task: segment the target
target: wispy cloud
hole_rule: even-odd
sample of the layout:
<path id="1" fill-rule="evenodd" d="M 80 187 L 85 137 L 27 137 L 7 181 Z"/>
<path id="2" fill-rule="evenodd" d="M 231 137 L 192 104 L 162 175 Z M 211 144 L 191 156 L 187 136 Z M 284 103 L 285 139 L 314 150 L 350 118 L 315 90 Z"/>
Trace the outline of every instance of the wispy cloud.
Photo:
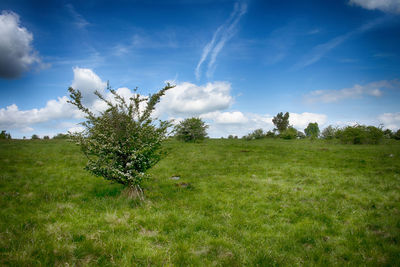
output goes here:
<path id="1" fill-rule="evenodd" d="M 342 35 L 336 37 L 332 39 L 325 43 L 318 45 L 313 48 L 309 54 L 308 54 L 301 60 L 292 67 L 296 70 L 304 68 L 317 62 L 329 52 L 349 39 L 355 36 L 363 33 L 385 22 L 389 18 L 385 17 L 381 17 L 365 24 L 354 30 Z"/>
<path id="2" fill-rule="evenodd" d="M 236 32 L 236 27 L 241 17 L 246 13 L 247 9 L 247 4 L 243 2 L 235 2 L 234 9 L 225 23 L 218 27 L 214 33 L 212 38 L 210 42 L 204 47 L 202 55 L 195 69 L 195 74 L 198 81 L 201 75 L 201 67 L 204 62 L 210 54 L 210 57 L 207 68 L 207 76 L 211 77 L 215 67 L 216 58 L 223 48 L 226 42 L 232 38 Z"/>
<path id="3" fill-rule="evenodd" d="M 344 99 L 354 98 L 358 98 L 367 95 L 377 97 L 382 96 L 384 88 L 400 88 L 400 82 L 397 80 L 386 81 L 388 80 L 381 80 L 383 81 L 372 82 L 365 85 L 361 85 L 357 84 L 350 88 L 345 88 L 338 90 L 316 90 L 311 92 L 305 96 L 305 100 L 310 103 L 320 102 L 324 103 L 328 103 L 337 102 Z"/>
<path id="4" fill-rule="evenodd" d="M 73 22 L 78 28 L 83 29 L 89 25 L 91 24 L 82 16 L 82 15 L 77 12 L 72 4 L 66 4 L 65 6 L 70 14 L 73 18 L 74 20 Z"/>
<path id="5" fill-rule="evenodd" d="M 349 4 L 358 5 L 366 9 L 373 10 L 380 10 L 384 12 L 392 13 L 396 13 L 400 14 L 400 1 L 396 0 L 350 0 Z"/>

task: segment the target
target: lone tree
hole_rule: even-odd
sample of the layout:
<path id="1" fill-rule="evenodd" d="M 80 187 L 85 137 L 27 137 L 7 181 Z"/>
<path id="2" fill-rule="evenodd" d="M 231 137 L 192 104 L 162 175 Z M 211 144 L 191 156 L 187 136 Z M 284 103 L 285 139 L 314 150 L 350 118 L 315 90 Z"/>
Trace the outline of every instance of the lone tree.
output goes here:
<path id="1" fill-rule="evenodd" d="M 281 112 L 274 117 L 273 117 L 272 121 L 275 126 L 276 126 L 276 130 L 278 130 L 281 135 L 288 127 L 289 125 L 289 113 L 287 112 L 284 114 Z"/>
<path id="2" fill-rule="evenodd" d="M 10 133 L 7 133 L 6 130 L 2 130 L 0 134 L 0 139 L 7 139 L 11 140 L 12 139 Z"/>
<path id="3" fill-rule="evenodd" d="M 82 123 L 85 129 L 82 133 L 71 133 L 71 138 L 79 144 L 83 152 L 89 160 L 85 168 L 95 175 L 127 186 L 129 194 L 141 197 L 143 193 L 142 188 L 143 180 L 147 177 L 145 172 L 159 161 L 162 155 L 160 148 L 163 140 L 165 139 L 170 122 L 159 120 L 156 124 L 151 114 L 157 104 L 166 91 L 174 87 L 168 83 L 163 89 L 147 98 L 140 96 L 136 91 L 133 97 L 128 100 L 117 94 L 117 92 L 109 87 L 107 88 L 113 96 L 113 100 L 108 100 L 96 90 L 95 94 L 107 104 L 107 109 L 98 115 L 93 112 L 82 104 L 82 97 L 81 92 L 70 87 L 69 90 L 71 100 L 68 102 L 74 105 L 85 114 L 86 121 Z"/>
<path id="4" fill-rule="evenodd" d="M 319 136 L 320 132 L 320 130 L 317 122 L 313 123 L 309 123 L 307 127 L 307 128 L 304 129 L 304 131 L 307 137 L 316 138 Z"/>
<path id="5" fill-rule="evenodd" d="M 209 126 L 205 124 L 206 123 L 199 118 L 193 117 L 192 118 L 188 118 L 184 120 L 177 125 L 175 126 L 175 130 L 176 134 L 175 135 L 178 140 L 181 140 L 187 142 L 196 142 L 204 140 L 207 136 L 207 134 L 206 130 Z"/>

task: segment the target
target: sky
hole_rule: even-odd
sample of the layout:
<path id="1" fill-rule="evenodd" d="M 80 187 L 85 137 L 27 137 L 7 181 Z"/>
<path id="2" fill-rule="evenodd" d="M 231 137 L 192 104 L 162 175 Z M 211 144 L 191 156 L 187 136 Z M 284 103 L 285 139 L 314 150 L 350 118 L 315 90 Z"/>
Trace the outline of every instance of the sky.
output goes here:
<path id="1" fill-rule="evenodd" d="M 321 130 L 329 125 L 340 126 L 357 124 L 373 125 L 396 130 L 400 127 L 400 0 L 267 0 L 230 0 L 112 1 L 91 0 L 83 1 L 46 1 L 0 0 L 0 129 L 11 133 L 13 138 L 30 137 L 34 134 L 42 136 L 83 130 L 78 123 L 84 120 L 81 113 L 68 102 L 68 90 L 70 86 L 82 92 L 85 105 L 98 113 L 105 108 L 92 92 L 96 90 L 111 98 L 106 89 L 107 83 L 124 97 L 132 97 L 135 87 L 144 96 L 157 92 L 168 82 L 177 85 L 162 98 L 153 117 L 172 120 L 176 123 L 187 117 L 201 117 L 209 126 L 208 132 L 210 137 L 242 136 L 258 128 L 273 130 L 272 118 L 279 112 L 290 112 L 289 123 L 301 131 L 311 122 L 317 122 Z"/>

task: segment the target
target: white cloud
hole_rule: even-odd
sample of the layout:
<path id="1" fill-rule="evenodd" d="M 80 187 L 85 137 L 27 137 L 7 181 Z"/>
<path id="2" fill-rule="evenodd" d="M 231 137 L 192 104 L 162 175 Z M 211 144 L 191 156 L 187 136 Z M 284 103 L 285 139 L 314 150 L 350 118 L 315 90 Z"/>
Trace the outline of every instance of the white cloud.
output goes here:
<path id="1" fill-rule="evenodd" d="M 383 124 L 385 128 L 387 128 L 392 130 L 396 130 L 400 129 L 400 112 L 396 112 L 398 113 L 385 113 L 379 116 L 378 118 L 379 122 Z"/>
<path id="2" fill-rule="evenodd" d="M 225 23 L 217 28 L 217 30 L 215 31 L 211 40 L 203 49 L 202 55 L 195 69 L 195 74 L 198 81 L 200 79 L 201 71 L 201 66 L 207 58 L 210 53 L 211 53 L 210 59 L 208 63 L 207 76 L 211 77 L 215 67 L 216 58 L 223 48 L 226 42 L 230 40 L 234 35 L 236 31 L 237 24 L 242 16 L 246 13 L 247 9 L 247 4 L 243 2 L 238 2 L 234 4 L 234 9 Z"/>
<path id="3" fill-rule="evenodd" d="M 19 77 L 24 72 L 28 70 L 34 64 L 41 64 L 41 61 L 36 52 L 32 47 L 33 35 L 25 28 L 20 25 L 19 16 L 13 12 L 7 11 L 2 11 L 0 18 L 0 77 L 10 79 Z"/>
<path id="4" fill-rule="evenodd" d="M 327 121 L 327 116 L 323 114 L 322 114 L 304 112 L 300 114 L 296 113 L 290 113 L 289 120 L 290 124 L 294 127 L 299 130 L 303 130 L 307 127 L 309 123 L 312 123 L 317 122 L 319 126 L 320 126 L 324 125 Z"/>
<path id="5" fill-rule="evenodd" d="M 94 73 L 91 69 L 75 67 L 73 70 L 74 75 L 74 79 L 71 85 L 71 87 L 78 90 L 82 93 L 83 101 L 86 104 L 91 103 L 98 97 L 94 93 L 96 90 L 103 93 L 108 83 L 102 81 L 98 75 Z"/>
<path id="6" fill-rule="evenodd" d="M 59 98 L 56 100 L 49 100 L 44 108 L 37 109 L 23 110 L 19 110 L 18 106 L 14 104 L 0 109 L 0 127 L 6 129 L 18 129 L 23 131 L 32 130 L 31 125 L 32 125 L 58 119 L 82 118 L 82 114 L 66 101 L 69 99 L 65 96 Z"/>
<path id="7" fill-rule="evenodd" d="M 86 27 L 90 24 L 82 15 L 77 12 L 72 4 L 67 4 L 66 7 L 68 11 L 72 17 L 73 18 L 73 22 L 78 28 L 82 29 Z"/>
<path id="8" fill-rule="evenodd" d="M 350 88 L 345 88 L 338 90 L 316 90 L 311 92 L 305 96 L 306 101 L 311 103 L 316 102 L 320 102 L 327 103 L 336 102 L 345 99 L 354 98 L 358 98 L 367 95 L 377 97 L 381 96 L 383 94 L 382 90 L 385 88 L 400 88 L 400 82 L 396 80 L 386 81 L 388 80 L 381 80 L 383 81 L 372 82 L 365 85 L 361 85 L 357 84 Z"/>
<path id="9" fill-rule="evenodd" d="M 398 0 L 350 0 L 349 4 L 353 4 L 358 5 L 366 9 L 371 10 L 379 10 L 384 12 L 393 13 L 400 13 L 400 1 Z"/>
<path id="10" fill-rule="evenodd" d="M 184 82 L 179 84 L 174 88 L 166 92 L 166 94 L 162 98 L 156 109 L 156 115 L 161 117 L 164 113 L 173 116 L 197 116 L 203 114 L 228 108 L 233 103 L 233 99 L 230 93 L 231 87 L 230 83 L 224 82 L 217 82 L 207 83 L 206 85 L 200 86 L 188 82 Z"/>

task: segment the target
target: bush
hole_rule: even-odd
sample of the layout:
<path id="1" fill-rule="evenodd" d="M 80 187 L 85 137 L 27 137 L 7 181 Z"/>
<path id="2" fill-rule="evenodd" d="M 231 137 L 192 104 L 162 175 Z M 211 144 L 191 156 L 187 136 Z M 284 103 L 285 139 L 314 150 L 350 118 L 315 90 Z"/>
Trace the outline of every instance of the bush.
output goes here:
<path id="1" fill-rule="evenodd" d="M 383 139 L 384 135 L 382 129 L 372 126 L 358 125 L 353 126 L 348 126 L 341 129 L 337 131 L 337 135 L 339 139 L 340 139 L 342 143 L 353 144 L 377 144 Z"/>
<path id="2" fill-rule="evenodd" d="M 0 140 L 2 139 L 6 139 L 10 140 L 12 139 L 10 133 L 7 133 L 4 129 L 2 132 L 1 130 L 0 136 Z"/>
<path id="3" fill-rule="evenodd" d="M 71 137 L 67 134 L 59 133 L 52 138 L 54 139 L 67 139 Z"/>
<path id="4" fill-rule="evenodd" d="M 261 139 L 265 137 L 265 135 L 262 129 L 257 129 L 245 136 L 243 136 L 243 139 L 248 140 Z"/>
<path id="5" fill-rule="evenodd" d="M 306 138 L 306 135 L 301 131 L 297 131 L 297 137 L 298 139 L 302 139 Z"/>
<path id="6" fill-rule="evenodd" d="M 207 133 L 206 130 L 208 127 L 200 118 L 192 117 L 193 118 L 188 118 L 184 120 L 177 125 L 175 127 L 175 135 L 178 140 L 181 140 L 187 142 L 198 142 L 203 140 L 207 137 Z"/>
<path id="7" fill-rule="evenodd" d="M 295 139 L 297 138 L 297 134 L 298 134 L 296 129 L 294 127 L 290 126 L 280 134 L 280 137 L 287 140 L 291 139 Z"/>
<path id="8" fill-rule="evenodd" d="M 31 138 L 33 140 L 39 140 L 40 138 L 38 135 L 34 134 L 33 134 Z"/>
<path id="9" fill-rule="evenodd" d="M 392 137 L 393 139 L 400 140 L 400 129 L 398 130 L 394 133 Z"/>
<path id="10" fill-rule="evenodd" d="M 330 125 L 324 129 L 321 134 L 321 136 L 323 139 L 330 140 L 336 138 L 338 130 L 338 129 L 334 127 L 331 125 Z"/>
<path id="11" fill-rule="evenodd" d="M 49 140 L 51 138 L 48 136 L 44 136 L 43 139 L 45 140 Z"/>
<path id="12" fill-rule="evenodd" d="M 276 134 L 272 131 L 268 131 L 267 133 L 266 131 L 265 137 L 268 138 L 275 138 L 276 136 Z"/>
<path id="13" fill-rule="evenodd" d="M 108 89 L 112 94 L 115 100 L 111 101 L 107 100 L 96 90 L 95 94 L 108 105 L 108 109 L 98 115 L 95 114 L 82 104 L 82 97 L 80 91 L 69 87 L 70 96 L 71 100 L 68 102 L 74 105 L 85 114 L 87 121 L 81 124 L 86 128 L 82 133 L 70 133 L 72 138 L 81 148 L 83 152 L 88 158 L 86 169 L 95 175 L 127 186 L 132 189 L 131 193 L 142 195 L 142 183 L 146 175 L 146 171 L 157 163 L 160 159 L 162 155 L 161 148 L 162 141 L 166 138 L 167 130 L 171 122 L 163 121 L 159 121 L 155 124 L 151 114 L 155 107 L 167 90 L 174 87 L 168 84 L 157 93 L 145 98 L 136 93 L 128 101 L 119 95 L 112 89 L 108 85 Z M 145 108 L 138 108 L 143 102 L 145 103 Z"/>

